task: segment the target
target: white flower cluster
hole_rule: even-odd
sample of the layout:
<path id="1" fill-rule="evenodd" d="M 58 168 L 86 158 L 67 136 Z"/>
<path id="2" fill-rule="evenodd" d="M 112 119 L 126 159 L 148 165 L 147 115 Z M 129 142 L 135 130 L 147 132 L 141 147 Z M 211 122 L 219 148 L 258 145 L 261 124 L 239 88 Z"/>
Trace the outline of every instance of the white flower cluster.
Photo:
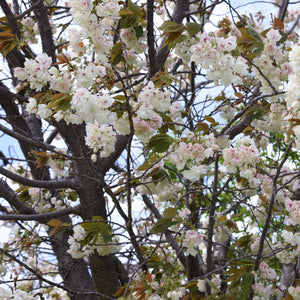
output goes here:
<path id="1" fill-rule="evenodd" d="M 270 29 L 263 40 L 264 46 L 262 54 L 256 57 L 253 61 L 257 67 L 253 68 L 252 69 L 254 73 L 261 81 L 263 86 L 262 85 L 261 91 L 268 93 L 272 93 L 272 88 L 268 82 L 264 78 L 261 73 L 266 77 L 267 77 L 272 84 L 276 89 L 280 89 L 283 80 L 286 80 L 291 71 L 291 67 L 287 60 L 288 52 L 281 49 L 280 45 L 277 45 L 277 43 L 281 38 L 279 31 L 274 29 Z"/>
<path id="2" fill-rule="evenodd" d="M 194 182 L 202 178 L 206 175 L 208 175 L 208 173 L 210 169 L 210 167 L 206 165 L 196 165 L 198 166 L 193 166 L 188 170 L 184 170 L 182 173 L 182 174 L 184 177 L 192 182 Z"/>
<path id="3" fill-rule="evenodd" d="M 255 295 L 253 299 L 262 300 L 266 300 L 272 298 L 271 296 L 277 296 L 281 295 L 281 290 L 274 286 L 273 283 L 277 276 L 276 271 L 272 268 L 270 268 L 266 262 L 262 262 L 259 266 L 259 272 L 254 272 L 255 283 L 252 286 Z"/>
<path id="4" fill-rule="evenodd" d="M 284 133 L 287 131 L 288 127 L 288 122 L 286 116 L 287 114 L 285 105 L 284 105 L 280 103 L 272 103 L 270 107 L 270 110 L 268 114 L 264 116 L 264 119 L 255 119 L 251 124 L 256 130 L 272 132 L 280 133 Z"/>
<path id="5" fill-rule="evenodd" d="M 204 236 L 200 233 L 198 231 L 192 230 L 187 230 L 185 236 L 183 243 L 183 247 L 186 247 L 187 249 L 186 251 L 188 255 L 196 256 L 198 252 L 197 250 L 199 249 L 203 249 L 205 248 L 204 239 L 203 241 Z"/>
<path id="6" fill-rule="evenodd" d="M 83 245 L 83 241 L 85 238 L 87 233 L 82 227 L 82 226 L 78 224 L 73 227 L 74 235 L 70 236 L 68 240 L 69 246 L 70 246 L 68 252 L 73 258 L 77 258 L 88 257 L 96 251 L 99 255 L 103 256 L 118 252 L 121 247 L 118 243 L 118 237 L 113 237 L 111 242 L 104 242 L 103 237 L 99 232 L 96 242 L 92 244 Z"/>
<path id="7" fill-rule="evenodd" d="M 300 298 L 300 288 L 299 286 L 293 287 L 295 286 L 292 286 L 288 288 L 288 293 L 292 296 L 294 300 L 299 300 Z"/>
<path id="8" fill-rule="evenodd" d="M 50 89 L 57 91 L 61 93 L 67 93 L 71 91 L 72 89 L 72 81 L 71 74 L 66 70 L 58 70 L 57 68 L 53 67 L 49 69 L 49 74 L 51 75 L 50 84 Z"/>
<path id="9" fill-rule="evenodd" d="M 247 180 L 248 183 L 251 188 L 257 188 L 261 182 L 258 176 L 256 176 L 256 172 L 255 165 L 260 162 L 260 155 L 258 150 L 253 139 L 245 136 L 238 140 L 236 145 L 231 148 L 227 148 L 223 149 L 224 164 L 226 168 L 229 173 L 235 173 L 239 170 L 239 175 Z"/>
<path id="10" fill-rule="evenodd" d="M 234 57 L 229 53 L 234 50 L 235 50 L 237 45 L 235 36 L 231 36 L 227 38 L 219 37 L 221 38 L 214 38 L 207 33 L 198 33 L 199 42 L 191 47 L 192 56 L 190 60 L 195 62 L 195 63 L 208 70 L 207 75 L 208 79 L 215 81 L 218 85 L 219 81 L 226 86 L 233 84 L 242 84 L 242 77 L 248 75 L 248 68 L 246 60 L 240 56 Z M 229 70 L 224 73 L 224 69 Z"/>
<path id="11" fill-rule="evenodd" d="M 37 91 L 41 91 L 43 87 L 49 83 L 52 90 L 63 93 L 69 92 L 71 89 L 71 78 L 70 74 L 66 71 L 59 71 L 56 67 L 52 66 L 52 60 L 47 54 L 43 53 L 38 55 L 35 59 L 26 60 L 24 64 L 24 68 L 18 67 L 14 69 L 14 74 L 19 80 L 23 81 L 27 80 L 29 83 L 32 89 L 36 89 Z"/>
<path id="12" fill-rule="evenodd" d="M 266 262 L 261 262 L 259 266 L 260 275 L 263 279 L 274 280 L 276 277 L 276 271 L 272 268 L 270 268 Z"/>
<path id="13" fill-rule="evenodd" d="M 201 165 L 201 162 L 206 158 L 213 156 L 214 151 L 220 148 L 215 137 L 212 134 L 201 137 L 201 141 L 195 141 L 187 143 L 185 142 L 181 142 L 176 146 L 173 147 L 176 149 L 169 154 L 168 158 L 170 162 L 175 164 L 180 171 L 186 164 L 189 160 L 193 160 L 193 164 L 198 167 L 184 173 L 188 176 L 193 174 L 199 179 L 203 172 L 207 171 L 207 166 Z M 198 178 L 197 172 L 200 176 Z"/>
<path id="14" fill-rule="evenodd" d="M 139 95 L 138 98 L 136 115 L 133 119 L 135 134 L 142 142 L 147 143 L 158 128 L 162 127 L 162 119 L 157 112 L 163 113 L 167 111 L 170 105 L 170 95 L 169 91 L 165 92 L 155 88 L 153 81 L 149 81 L 147 85 L 143 89 Z"/>
<path id="15" fill-rule="evenodd" d="M 140 53 L 146 50 L 146 45 L 143 38 L 141 38 L 137 39 L 135 30 L 132 28 L 123 28 L 125 29 L 121 29 L 121 38 L 128 48 L 133 50 L 137 53 Z"/>
<path id="16" fill-rule="evenodd" d="M 148 183 L 146 182 L 141 185 L 137 186 L 137 190 L 141 195 L 146 194 L 152 194 L 156 202 L 163 202 L 167 201 L 171 203 L 176 203 L 176 202 L 180 196 L 180 192 L 182 189 L 183 185 L 180 183 L 170 183 L 167 178 L 156 183 L 152 181 Z"/>
<path id="17" fill-rule="evenodd" d="M 109 95 L 96 95 L 91 93 L 90 91 L 83 87 L 77 89 L 71 100 L 71 107 L 76 113 L 80 120 L 89 123 L 97 122 L 100 124 L 104 124 L 113 123 L 117 115 L 107 109 L 111 107 L 113 100 Z"/>
<path id="18" fill-rule="evenodd" d="M 43 118 L 47 118 L 51 116 L 52 112 L 53 111 L 46 106 L 48 105 L 42 104 L 38 104 L 37 100 L 35 98 L 31 97 L 30 97 L 26 106 L 26 110 L 31 114 L 34 114 L 39 117 Z"/>
<path id="19" fill-rule="evenodd" d="M 96 120 L 94 123 L 91 123 L 87 124 L 87 135 L 85 141 L 86 141 L 86 145 L 93 149 L 94 153 L 96 153 L 100 150 L 101 151 L 101 155 L 102 157 L 106 157 L 110 155 L 115 149 L 116 135 L 116 133 L 111 126 L 103 125 L 99 124 Z"/>
<path id="20" fill-rule="evenodd" d="M 40 213 L 47 212 L 50 210 L 51 206 L 50 201 L 49 201 L 51 197 L 51 193 L 49 192 L 45 194 L 44 193 L 42 189 L 33 187 L 28 189 L 28 193 L 31 198 L 33 203 L 34 203 L 34 209 L 38 212 Z"/>
<path id="21" fill-rule="evenodd" d="M 94 3 L 90 0 L 70 0 L 71 12 L 76 23 L 81 26 L 81 31 L 80 33 L 84 39 L 92 40 L 92 45 L 97 55 L 97 59 L 103 63 L 106 64 L 108 60 L 107 56 L 113 44 L 113 40 L 111 28 L 119 17 L 120 4 L 115 0 L 106 1 L 99 3 L 95 6 L 95 14 L 93 9 Z M 72 32 L 68 35 L 71 39 L 70 44 L 75 52 L 80 53 L 81 47 L 77 35 Z"/>
<path id="22" fill-rule="evenodd" d="M 49 82 L 51 78 L 49 72 L 48 74 L 48 69 L 51 67 L 52 61 L 50 57 L 49 58 L 47 54 L 43 53 L 44 54 L 40 54 L 34 59 L 36 60 L 32 59 L 25 61 L 24 66 L 24 68 L 17 67 L 14 71 L 14 74 L 18 79 L 23 81 L 26 80 L 29 82 L 32 88 L 38 90 L 36 91 L 41 91 L 44 86 Z"/>
<path id="23" fill-rule="evenodd" d="M 271 283 L 259 282 L 253 284 L 252 287 L 254 291 L 255 297 L 254 295 L 253 300 L 267 300 L 271 299 L 275 296 L 280 295 L 281 291 L 279 289 L 275 289 Z"/>
<path id="24" fill-rule="evenodd" d="M 173 102 L 169 108 L 169 117 L 175 122 L 181 122 L 182 120 L 182 112 L 185 110 L 180 102 Z"/>
<path id="25" fill-rule="evenodd" d="M 191 211 L 187 208 L 183 208 L 183 209 L 179 211 L 179 217 L 182 219 L 186 219 L 191 213 Z"/>
<path id="26" fill-rule="evenodd" d="M 289 81 L 286 87 L 287 95 L 286 99 L 287 108 L 290 113 L 289 118 L 292 119 L 292 118 L 299 119 L 300 111 L 300 94 L 299 90 L 300 78 L 300 44 L 294 46 L 290 52 L 290 63 L 292 67 L 293 71 L 291 75 L 289 75 Z M 299 151 L 300 147 L 300 125 L 296 125 L 298 126 L 293 127 L 294 134 L 295 136 L 296 146 Z"/>
<path id="27" fill-rule="evenodd" d="M 91 86 L 95 79 L 99 79 L 103 78 L 106 74 L 106 69 L 104 66 L 90 62 L 85 66 L 83 67 L 77 67 L 79 68 L 75 71 L 75 75 L 78 87 L 82 87 L 87 88 L 91 87 Z"/>
<path id="28" fill-rule="evenodd" d="M 185 129 L 184 134 L 187 137 L 185 142 L 182 141 L 177 144 L 173 144 L 173 149 L 168 156 L 169 162 L 173 163 L 180 170 L 187 166 L 187 169 L 182 172 L 182 173 L 185 178 L 193 182 L 198 180 L 204 176 L 209 174 L 210 167 L 202 163 L 205 159 L 212 157 L 216 151 L 220 150 L 220 148 L 227 144 L 227 140 L 225 141 L 221 136 L 218 140 L 212 134 L 199 137 L 195 137 L 193 133 Z"/>
<path id="29" fill-rule="evenodd" d="M 250 248 L 251 252 L 254 254 L 256 254 L 258 252 L 260 245 L 261 240 L 257 233 L 254 233 L 251 238 L 253 242 L 251 243 Z M 263 247 L 263 251 L 262 254 L 265 255 L 269 254 L 272 250 L 270 243 L 268 243 L 265 239 Z"/>
<path id="30" fill-rule="evenodd" d="M 299 224 L 300 219 L 297 215 L 299 213 L 297 201 L 292 201 L 291 199 L 293 190 L 294 192 L 297 188 L 297 181 L 293 176 L 293 171 L 285 166 L 281 169 L 280 178 L 276 186 L 277 190 L 276 197 L 276 202 L 280 203 L 285 206 L 288 213 L 285 217 L 285 224 Z M 271 176 L 275 176 L 277 170 L 269 170 L 270 175 L 257 174 L 253 177 L 255 181 L 259 182 L 260 192 L 261 197 L 257 200 L 257 208 L 253 212 L 254 215 L 259 223 L 264 223 L 267 215 L 266 208 L 266 202 L 272 198 L 274 183 Z M 282 210 L 277 212 L 274 212 L 274 214 L 281 214 Z M 278 188 L 282 186 L 285 188 Z"/>
<path id="31" fill-rule="evenodd" d="M 167 297 L 169 298 L 167 299 L 177 300 L 182 299 L 182 298 L 185 294 L 186 293 L 186 289 L 184 287 L 180 287 L 182 288 L 179 288 L 175 290 L 168 292 Z"/>
<path id="32" fill-rule="evenodd" d="M 300 254 L 300 247 L 295 248 L 297 249 L 286 249 L 281 251 L 277 253 L 277 256 L 281 263 L 286 264 L 295 263 L 297 256 L 299 256 Z M 286 246 L 285 244 L 281 245 L 279 243 L 278 247 L 282 246 L 282 247 Z"/>
<path id="33" fill-rule="evenodd" d="M 71 164 L 70 160 L 69 160 L 64 157 L 58 157 L 54 154 L 48 157 L 50 158 L 47 160 L 47 164 L 50 166 L 51 170 L 53 173 L 54 178 L 63 177 L 68 177 Z"/>
<path id="34" fill-rule="evenodd" d="M 287 199 L 285 205 L 286 209 L 288 213 L 288 216 L 285 217 L 285 223 L 288 225 L 300 225 L 300 201 L 293 200 L 289 199 Z"/>
<path id="35" fill-rule="evenodd" d="M 28 188 L 28 193 L 32 200 L 34 204 L 34 208 L 37 212 L 41 213 L 43 212 L 47 212 L 54 207 L 57 208 L 62 208 L 68 206 L 69 206 L 69 204 L 64 202 L 62 199 L 52 196 L 51 192 L 49 191 L 45 192 L 43 189 L 37 188 Z"/>
<path id="36" fill-rule="evenodd" d="M 25 17 L 27 18 L 22 18 L 21 23 L 23 26 L 22 30 L 23 32 L 22 37 L 23 35 L 24 40 L 28 43 L 28 42 L 33 43 L 37 43 L 38 41 L 37 37 L 38 29 L 37 22 L 31 17 Z"/>

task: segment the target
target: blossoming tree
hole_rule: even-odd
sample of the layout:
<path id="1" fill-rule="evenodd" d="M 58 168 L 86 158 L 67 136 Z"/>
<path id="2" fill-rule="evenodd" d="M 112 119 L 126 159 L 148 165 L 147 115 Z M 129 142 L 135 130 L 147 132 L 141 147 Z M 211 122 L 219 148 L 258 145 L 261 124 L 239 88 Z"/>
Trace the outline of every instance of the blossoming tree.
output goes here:
<path id="1" fill-rule="evenodd" d="M 199 1 L 177 0 L 164 1 L 72 0 L 68 2 L 0 0 L 2 11 L 0 27 L 0 50 L 4 60 L 0 84 L 2 146 L 0 171 L 1 229 L 10 234 L 2 234 L 0 253 L 0 299 L 232 299 L 300 299 L 300 189 L 299 182 L 300 116 L 300 47 L 297 43 L 297 31 L 300 12 L 286 0 L 259 4 L 257 13 L 245 15 L 246 8 L 235 6 L 228 1 Z M 20 145 L 13 154 L 7 154 L 2 142 L 9 137 Z"/>

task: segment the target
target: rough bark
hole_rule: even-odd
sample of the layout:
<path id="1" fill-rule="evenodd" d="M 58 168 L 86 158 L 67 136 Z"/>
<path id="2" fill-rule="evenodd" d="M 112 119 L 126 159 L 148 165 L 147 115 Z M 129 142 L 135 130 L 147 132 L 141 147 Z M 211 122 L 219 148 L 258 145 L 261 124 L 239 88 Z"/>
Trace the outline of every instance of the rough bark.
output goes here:
<path id="1" fill-rule="evenodd" d="M 82 216 L 84 220 L 90 220 L 94 216 L 101 216 L 106 220 L 107 218 L 106 203 L 102 186 L 102 181 L 107 170 L 108 170 L 107 163 L 102 158 L 103 168 L 104 172 L 93 168 L 89 161 L 90 150 L 84 145 L 84 139 L 85 131 L 83 126 L 77 126 L 67 125 L 63 122 L 58 123 L 58 130 L 68 145 L 73 155 L 84 158 L 75 161 L 74 166 L 81 188 L 79 188 L 78 193 L 82 209 Z M 95 254 L 89 257 L 89 264 L 95 285 L 98 291 L 106 295 L 111 296 L 121 287 L 121 284 L 127 281 L 127 274 L 120 274 L 119 267 L 119 261 L 114 255 L 102 256 Z M 107 158 L 110 163 L 115 162 L 124 149 L 121 147 L 118 155 L 115 154 Z M 121 138 L 121 145 L 126 146 L 126 141 L 124 142 Z M 118 150 L 118 145 L 116 147 Z"/>

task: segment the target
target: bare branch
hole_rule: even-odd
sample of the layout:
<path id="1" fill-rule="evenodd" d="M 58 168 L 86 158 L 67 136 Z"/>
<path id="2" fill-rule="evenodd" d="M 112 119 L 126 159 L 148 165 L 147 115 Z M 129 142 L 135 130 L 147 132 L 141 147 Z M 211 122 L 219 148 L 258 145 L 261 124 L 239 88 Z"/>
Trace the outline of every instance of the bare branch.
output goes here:
<path id="1" fill-rule="evenodd" d="M 147 38 L 148 50 L 149 68 L 148 79 L 151 79 L 155 74 L 157 70 L 156 67 L 156 56 L 154 44 L 155 43 L 154 34 L 154 23 L 153 19 L 154 5 L 154 0 L 148 0 L 147 3 Z"/>
<path id="2" fill-rule="evenodd" d="M 7 18 L 8 23 L 11 29 L 13 34 L 16 35 L 20 40 L 21 38 L 21 33 L 18 25 L 16 21 L 15 17 L 12 12 L 8 4 L 5 0 L 0 0 L 0 5 Z"/>
<path id="3" fill-rule="evenodd" d="M 41 188 L 52 189 L 67 189 L 65 188 L 77 189 L 77 191 L 80 186 L 79 184 L 76 180 L 72 179 L 67 179 L 51 180 L 47 181 L 43 180 L 37 180 L 26 178 L 17 174 L 14 173 L 2 167 L 0 167 L 0 174 L 4 175 L 12 180 L 27 186 L 37 187 Z"/>
<path id="4" fill-rule="evenodd" d="M 19 133 L 15 131 L 11 130 L 4 126 L 5 125 L 0 124 L 0 131 L 1 131 L 10 136 L 15 138 L 20 141 L 32 146 L 33 146 L 54 152 L 59 153 L 54 146 L 52 146 L 48 144 L 35 139 L 25 133 L 26 132 Z"/>
<path id="5" fill-rule="evenodd" d="M 209 220 L 207 236 L 207 259 L 206 266 L 207 264 L 206 273 L 210 274 L 206 277 L 210 280 L 211 280 L 211 272 L 213 269 L 213 237 L 215 220 L 216 206 L 218 191 L 217 192 L 218 186 L 219 160 L 219 156 L 216 156 L 215 161 L 214 178 L 213 185 L 213 189 L 209 211 Z M 205 293 L 206 297 L 209 297 L 211 293 L 211 286 L 207 283 L 206 282 L 205 289 Z"/>
<path id="6" fill-rule="evenodd" d="M 280 8 L 278 14 L 278 19 L 279 19 L 283 22 L 286 15 L 288 6 L 289 4 L 289 0 L 282 0 L 280 6 Z"/>
<path id="7" fill-rule="evenodd" d="M 51 219 L 55 218 L 72 214 L 80 215 L 81 211 L 80 207 L 76 205 L 76 207 L 67 208 L 51 212 L 43 213 L 35 214 L 37 213 L 25 215 L 26 214 L 0 214 L 0 220 L 13 220 L 26 221 L 30 220 L 33 221 L 46 222 Z"/>
<path id="8" fill-rule="evenodd" d="M 39 31 L 41 37 L 43 52 L 47 53 L 48 56 L 52 58 L 52 62 L 55 63 L 56 61 L 55 46 L 51 28 L 48 17 L 47 9 L 41 0 L 31 0 L 31 2 L 33 6 L 33 10 L 37 20 Z"/>

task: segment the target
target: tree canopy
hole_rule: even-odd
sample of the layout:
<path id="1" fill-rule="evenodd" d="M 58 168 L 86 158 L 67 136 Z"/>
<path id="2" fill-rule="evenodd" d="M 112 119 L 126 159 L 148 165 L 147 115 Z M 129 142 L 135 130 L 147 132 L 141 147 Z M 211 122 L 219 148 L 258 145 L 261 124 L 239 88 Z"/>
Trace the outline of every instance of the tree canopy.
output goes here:
<path id="1" fill-rule="evenodd" d="M 237 1 L 139 0 L 100 0 L 40 1 L 1 0 L 0 49 L 3 60 L 0 84 L 1 130 L 0 203 L 1 237 L 0 260 L 0 299 L 138 299 L 155 299 L 300 300 L 300 157 L 300 49 L 297 32 L 300 15 L 298 3 L 286 0 L 241 2 Z"/>

